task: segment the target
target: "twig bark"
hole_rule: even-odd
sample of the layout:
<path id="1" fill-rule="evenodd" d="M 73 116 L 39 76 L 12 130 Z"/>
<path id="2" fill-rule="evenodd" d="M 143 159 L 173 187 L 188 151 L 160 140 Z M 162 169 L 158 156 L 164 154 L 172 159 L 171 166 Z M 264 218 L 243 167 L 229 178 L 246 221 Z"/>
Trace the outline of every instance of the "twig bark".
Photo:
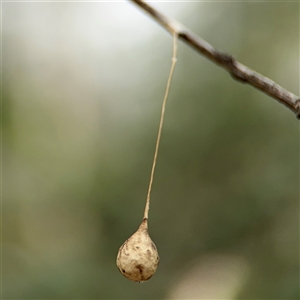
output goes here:
<path id="1" fill-rule="evenodd" d="M 217 50 L 211 45 L 186 28 L 180 23 L 167 17 L 142 0 L 129 0 L 136 4 L 141 8 L 148 13 L 167 30 L 172 34 L 176 33 L 179 39 L 183 40 L 192 47 L 210 60 L 219 65 L 228 71 L 234 79 L 244 83 L 247 83 L 270 96 L 287 107 L 293 112 L 294 112 L 297 118 L 300 119 L 300 97 L 288 91 L 270 79 L 249 68 L 238 61 L 232 56 Z"/>

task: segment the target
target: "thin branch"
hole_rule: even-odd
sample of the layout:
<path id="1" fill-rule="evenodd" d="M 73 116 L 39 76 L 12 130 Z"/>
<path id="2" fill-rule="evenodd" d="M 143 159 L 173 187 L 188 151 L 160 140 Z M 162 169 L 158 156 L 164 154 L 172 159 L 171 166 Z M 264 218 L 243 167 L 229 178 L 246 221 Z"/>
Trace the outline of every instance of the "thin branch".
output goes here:
<path id="1" fill-rule="evenodd" d="M 249 84 L 261 91 L 272 97 L 295 113 L 297 118 L 300 119 L 300 97 L 288 91 L 270 79 L 249 68 L 238 61 L 232 56 L 215 49 L 212 45 L 202 39 L 178 22 L 167 17 L 152 7 L 148 4 L 141 0 L 129 0 L 136 4 L 149 14 L 167 30 L 172 34 L 176 33 L 179 39 L 183 40 L 192 47 L 210 60 L 227 70 L 233 78 L 241 82 Z"/>

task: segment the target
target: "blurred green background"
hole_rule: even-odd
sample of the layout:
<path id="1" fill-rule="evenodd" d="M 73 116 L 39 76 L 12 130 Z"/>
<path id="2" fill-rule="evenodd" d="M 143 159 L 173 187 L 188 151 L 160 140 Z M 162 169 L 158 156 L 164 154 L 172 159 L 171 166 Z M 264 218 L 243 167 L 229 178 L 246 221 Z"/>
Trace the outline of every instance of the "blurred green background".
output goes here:
<path id="1" fill-rule="evenodd" d="M 148 283 L 139 284 L 130 282 L 120 274 L 115 264 L 118 248 L 137 228 L 142 220 L 163 96 L 171 63 L 172 37 L 130 1 L 89 3 L 63 2 L 2 3 L 2 82 L 3 148 L 2 237 L 2 299 L 289 299 L 299 299 L 299 122 L 289 110 L 264 94 L 247 85 L 235 81 L 225 72 L 180 41 L 177 65 L 168 103 L 153 188 L 149 222 L 151 236 L 158 248 L 161 260 L 157 273 Z M 274 80 L 292 92 L 299 95 L 299 2 L 155 2 L 154 6 L 166 14 L 177 19 L 218 49 L 231 54 L 241 62 Z"/>

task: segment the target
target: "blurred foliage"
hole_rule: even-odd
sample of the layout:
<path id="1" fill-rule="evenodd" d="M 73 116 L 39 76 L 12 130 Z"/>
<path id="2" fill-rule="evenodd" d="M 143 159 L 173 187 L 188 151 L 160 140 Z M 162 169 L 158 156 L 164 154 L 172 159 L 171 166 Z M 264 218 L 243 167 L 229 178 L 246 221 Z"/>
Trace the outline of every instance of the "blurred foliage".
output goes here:
<path id="1" fill-rule="evenodd" d="M 140 285 L 125 280 L 114 265 L 118 248 L 137 228 L 142 218 L 162 101 L 171 59 L 171 37 L 135 7 L 127 3 L 3 3 L 3 89 L 2 94 L 3 158 L 2 249 L 3 299 L 83 298 L 104 299 L 167 299 L 189 266 L 207 254 L 224 253 L 241 257 L 247 262 L 248 272 L 242 276 L 243 286 L 234 292 L 233 299 L 299 299 L 299 122 L 289 110 L 252 87 L 236 82 L 225 72 L 180 42 L 178 62 L 168 104 L 152 194 L 150 213 L 150 233 L 158 248 L 162 260 L 156 275 L 148 282 Z M 299 94 L 299 2 L 182 3 L 155 3 L 156 7 L 177 18 L 217 48 L 230 53 L 243 63 L 269 77 L 293 92 Z"/>

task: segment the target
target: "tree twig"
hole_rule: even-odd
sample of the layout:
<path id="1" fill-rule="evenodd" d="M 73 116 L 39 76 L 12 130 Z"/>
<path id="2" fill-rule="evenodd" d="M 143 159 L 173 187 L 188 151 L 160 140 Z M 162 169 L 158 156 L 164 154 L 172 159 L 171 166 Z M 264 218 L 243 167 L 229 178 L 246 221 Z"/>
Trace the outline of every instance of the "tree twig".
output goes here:
<path id="1" fill-rule="evenodd" d="M 228 71 L 234 79 L 251 85 L 261 91 L 272 97 L 295 113 L 297 118 L 300 119 L 300 97 L 288 91 L 270 79 L 249 68 L 238 61 L 232 56 L 217 50 L 211 45 L 186 28 L 180 23 L 167 17 L 142 0 L 129 0 L 136 4 L 141 8 L 148 13 L 167 30 L 172 34 L 176 33 L 179 39 L 183 40 L 192 47 L 210 60 L 219 65 Z"/>

